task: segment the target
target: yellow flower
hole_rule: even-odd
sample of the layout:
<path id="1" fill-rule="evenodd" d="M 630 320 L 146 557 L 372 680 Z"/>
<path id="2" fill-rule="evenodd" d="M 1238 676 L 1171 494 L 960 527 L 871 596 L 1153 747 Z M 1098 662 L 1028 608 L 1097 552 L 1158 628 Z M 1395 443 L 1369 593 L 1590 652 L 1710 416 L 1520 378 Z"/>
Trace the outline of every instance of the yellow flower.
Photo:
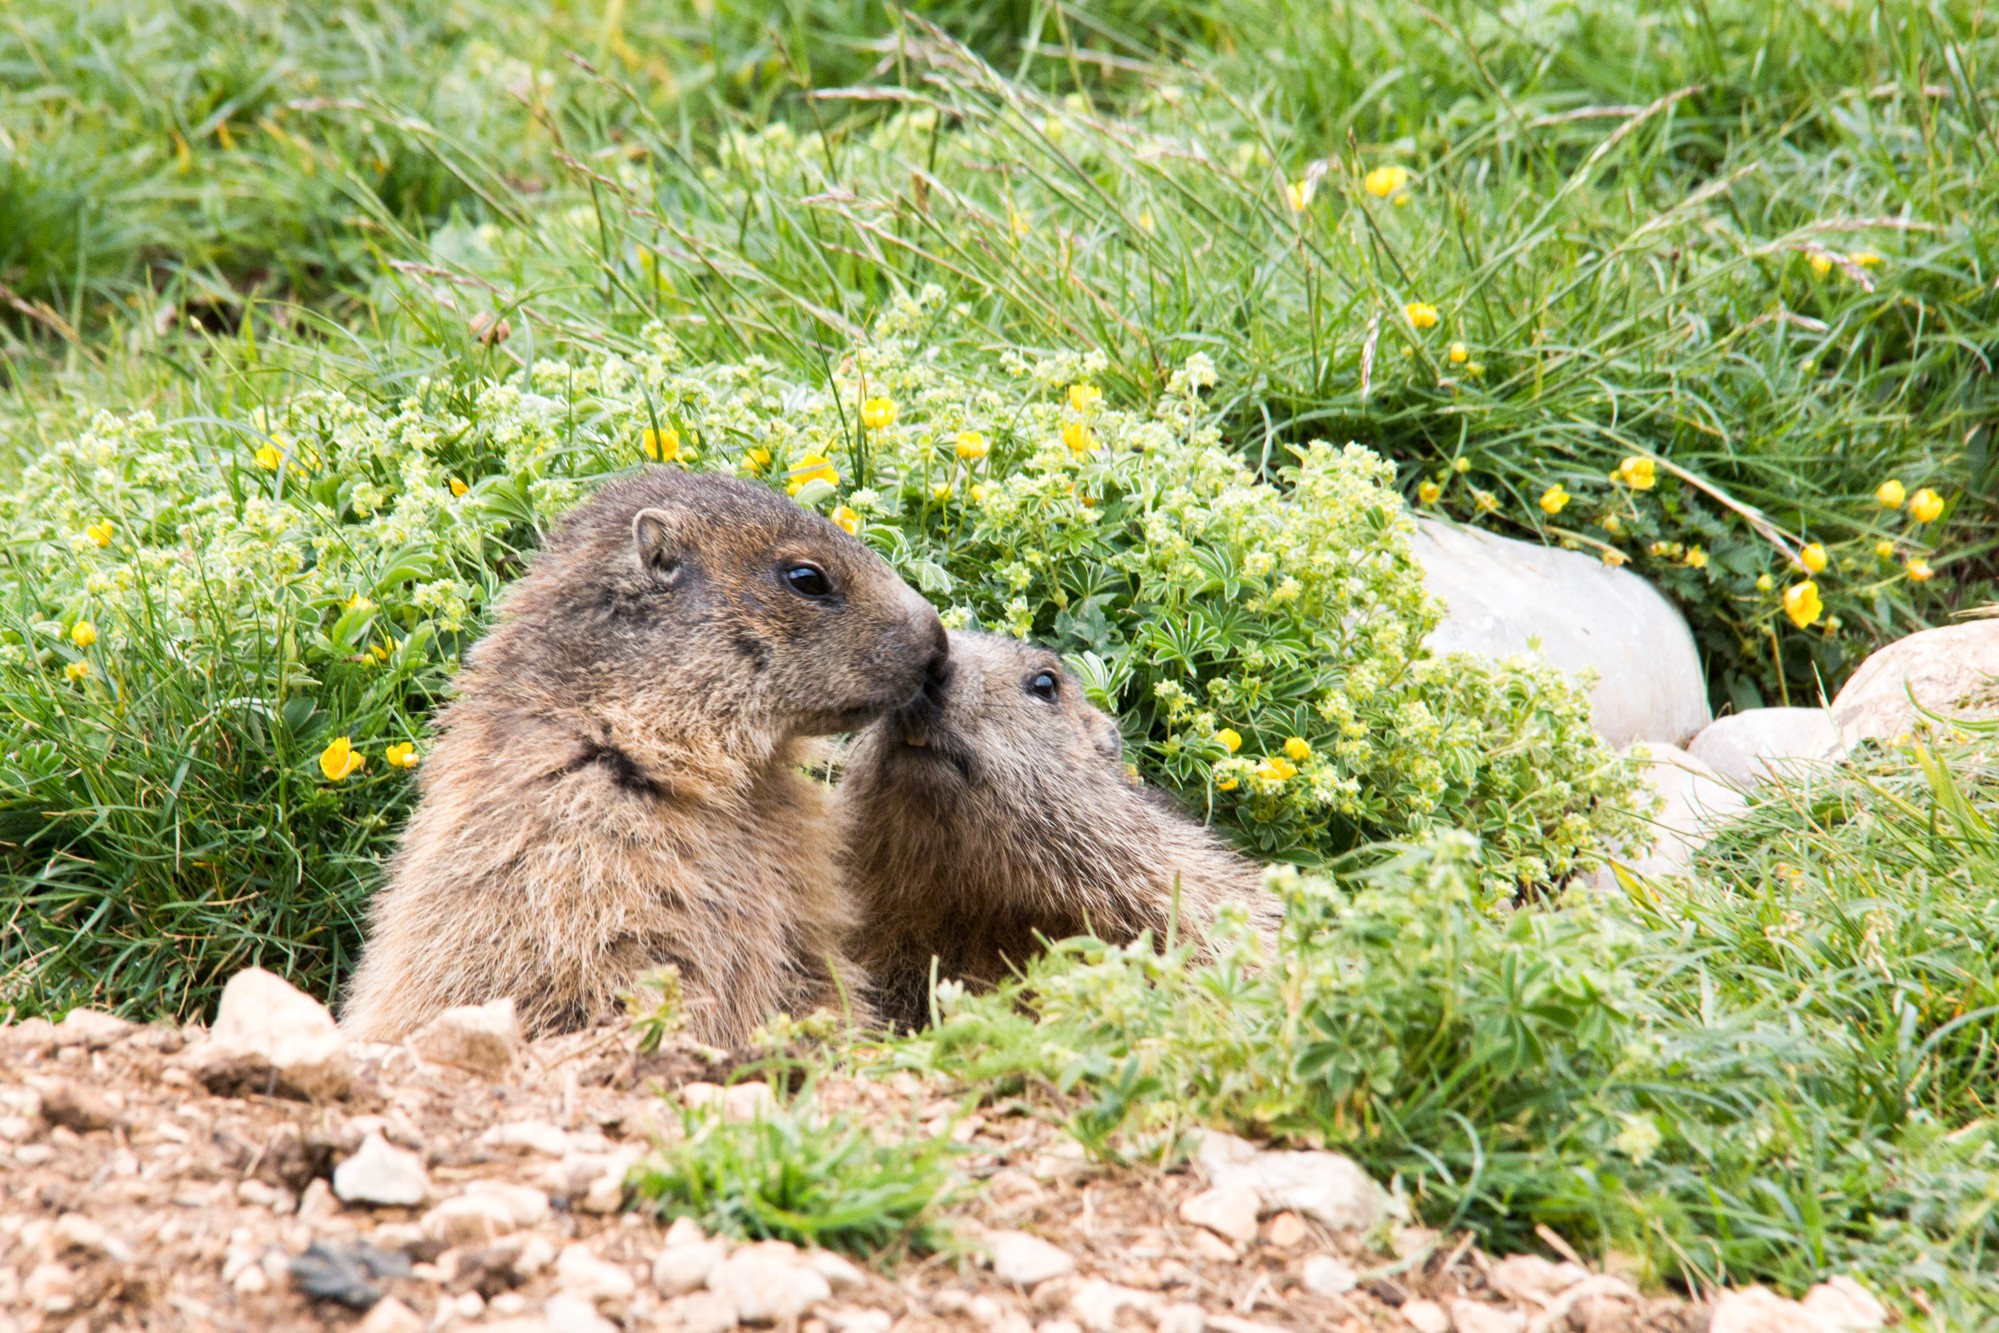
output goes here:
<path id="1" fill-rule="evenodd" d="M 1942 498 L 1935 490 L 1925 487 L 1917 491 L 1910 497 L 1908 509 L 1909 515 L 1920 523 L 1926 523 L 1934 520 L 1943 512 L 1944 505 Z"/>
<path id="2" fill-rule="evenodd" d="M 987 489 L 983 483 L 975 483 L 969 489 L 969 498 L 975 503 L 983 502 Z"/>
<path id="3" fill-rule="evenodd" d="M 1425 480 L 1418 486 L 1418 497 L 1421 504 L 1432 505 L 1436 503 L 1442 494 L 1442 486 L 1434 480 Z"/>
<path id="4" fill-rule="evenodd" d="M 1906 563 L 1905 568 L 1910 579 L 1917 582 L 1926 582 L 1933 578 L 1935 572 L 1924 558 L 1912 556 Z"/>
<path id="5" fill-rule="evenodd" d="M 1287 738 L 1283 748 L 1288 759 L 1301 763 L 1310 757 L 1312 753 L 1312 746 L 1301 737 L 1294 736 Z"/>
<path id="6" fill-rule="evenodd" d="M 1480 511 L 1489 513 L 1496 511 L 1499 506 L 1499 501 L 1494 493 L 1480 489 L 1475 489 L 1472 494 L 1476 505 Z"/>
<path id="7" fill-rule="evenodd" d="M 1464 364 L 1468 359 L 1469 354 L 1467 345 L 1461 341 L 1455 341 L 1450 344 L 1447 354 L 1449 362 L 1453 364 Z"/>
<path id="8" fill-rule="evenodd" d="M 390 655 L 390 648 L 385 644 L 375 644 L 368 650 L 369 654 L 375 662 L 386 662 Z"/>
<path id="9" fill-rule="evenodd" d="M 1067 401 L 1070 408 L 1077 413 L 1086 413 L 1099 404 L 1103 396 L 1100 388 L 1086 383 L 1078 383 L 1070 386 L 1067 392 Z"/>
<path id="10" fill-rule="evenodd" d="M 1895 547 L 1892 541 L 1884 539 L 1877 542 L 1874 550 L 1878 558 L 1884 560 L 1893 559 L 1895 552 Z"/>
<path id="11" fill-rule="evenodd" d="M 1452 466 L 1454 471 L 1460 475 L 1468 473 L 1471 469 L 1472 465 L 1470 458 L 1460 456 L 1454 460 Z"/>
<path id="12" fill-rule="evenodd" d="M 1848 256 L 1849 262 L 1859 267 L 1869 268 L 1882 264 L 1882 256 L 1870 249 L 1863 249 L 1852 253 Z"/>
<path id="13" fill-rule="evenodd" d="M 861 409 L 861 420 L 863 425 L 869 429 L 882 429 L 889 425 L 896 419 L 898 408 L 896 403 L 890 398 L 878 396 L 864 400 Z"/>
<path id="14" fill-rule="evenodd" d="M 1410 172 L 1405 168 L 1395 165 L 1385 165 L 1370 170 L 1363 178 L 1363 185 L 1367 192 L 1379 198 L 1387 198 L 1403 190 L 1410 178 Z"/>
<path id="15" fill-rule="evenodd" d="M 1881 506 L 1891 509 L 1899 509 L 1906 498 L 1905 486 L 1897 479 L 1892 478 L 1881 483 L 1874 495 Z"/>
<path id="16" fill-rule="evenodd" d="M 1802 629 L 1808 627 L 1820 619 L 1823 611 L 1823 604 L 1815 582 L 1807 580 L 1786 589 L 1782 596 L 1782 605 L 1786 614 L 1796 626 Z"/>
<path id="17" fill-rule="evenodd" d="M 1815 277 L 1824 278 L 1829 274 L 1833 264 L 1832 256 L 1824 251 L 1813 251 L 1809 257 L 1810 267 Z"/>
<path id="18" fill-rule="evenodd" d="M 465 482 L 455 477 L 449 479 L 448 486 L 454 498 L 461 498 L 468 492 L 469 488 Z"/>
<path id="19" fill-rule="evenodd" d="M 99 548 L 108 547 L 112 540 L 115 529 L 113 522 L 107 519 L 94 524 L 87 525 L 84 530 L 84 535 Z"/>
<path id="20" fill-rule="evenodd" d="M 989 452 L 987 442 L 982 433 L 974 431 L 963 431 L 956 436 L 955 453 L 958 458 L 968 461 L 974 461 L 985 458 Z"/>
<path id="21" fill-rule="evenodd" d="M 679 457 L 681 443 L 680 436 L 674 428 L 669 426 L 661 429 L 648 428 L 644 431 L 642 439 L 642 450 L 647 457 L 661 463 L 671 463 Z"/>
<path id="22" fill-rule="evenodd" d="M 1237 778 L 1232 775 L 1218 777 L 1215 784 L 1218 790 L 1226 792 L 1236 789 L 1239 784 Z"/>
<path id="23" fill-rule="evenodd" d="M 808 483 L 815 480 L 822 480 L 831 485 L 837 485 L 839 480 L 837 471 L 828 458 L 815 452 L 806 454 L 790 472 L 788 491 L 794 495 Z"/>
<path id="24" fill-rule="evenodd" d="M 1701 547 L 1696 546 L 1689 549 L 1685 557 L 1685 562 L 1688 567 L 1696 569 L 1705 569 L 1709 562 L 1709 556 Z"/>
<path id="25" fill-rule="evenodd" d="M 1304 212 L 1312 200 L 1316 187 L 1315 183 L 1309 180 L 1300 180 L 1287 183 L 1285 190 L 1286 204 L 1295 214 Z"/>
<path id="26" fill-rule="evenodd" d="M 931 493 L 934 500 L 941 502 L 949 499 L 953 492 L 952 486 L 947 482 L 939 482 L 931 484 Z"/>
<path id="27" fill-rule="evenodd" d="M 282 455 L 279 449 L 274 445 L 268 443 L 256 449 L 254 457 L 256 464 L 265 470 L 276 471 L 282 462 Z"/>
<path id="28" fill-rule="evenodd" d="M 1650 490 L 1656 483 L 1656 466 L 1654 460 L 1644 457 L 1632 456 L 1624 459 L 1620 464 L 1614 479 L 1636 490 Z"/>
<path id="29" fill-rule="evenodd" d="M 1565 508 L 1572 498 L 1561 484 L 1557 483 L 1545 490 L 1538 503 L 1544 512 L 1552 516 L 1557 515 Z"/>
<path id="30" fill-rule="evenodd" d="M 1815 574 L 1824 570 L 1828 562 L 1827 553 L 1821 544 L 1814 542 L 1803 547 L 1799 554 L 1799 562 L 1808 572 Z"/>
<path id="31" fill-rule="evenodd" d="M 1601 559 L 1603 563 L 1611 568 L 1618 568 L 1628 563 L 1629 557 L 1621 551 L 1614 548 L 1606 548 L 1601 554 Z"/>
<path id="32" fill-rule="evenodd" d="M 1281 783 L 1296 775 L 1297 770 L 1294 764 L 1283 758 L 1274 756 L 1262 760 L 1255 768 L 1256 776 L 1268 782 Z"/>
<path id="33" fill-rule="evenodd" d="M 1092 433 L 1086 425 L 1080 422 L 1065 422 L 1061 428 L 1061 440 L 1075 454 L 1080 455 L 1088 453 L 1094 445 Z"/>
<path id="34" fill-rule="evenodd" d="M 64 669 L 65 678 L 72 683 L 76 683 L 88 677 L 93 673 L 89 661 L 79 660 L 67 664 Z"/>
<path id="35" fill-rule="evenodd" d="M 1409 323 L 1418 330 L 1424 330 L 1435 326 L 1439 321 L 1439 312 L 1434 305 L 1421 302 L 1412 302 L 1405 305 L 1405 315 Z"/>
<path id="36" fill-rule="evenodd" d="M 846 505 L 840 505 L 832 511 L 831 520 L 850 535 L 857 534 L 861 523 L 861 517 L 857 511 Z"/>
<path id="37" fill-rule="evenodd" d="M 1214 739 L 1223 745 L 1226 750 L 1232 754 L 1240 750 L 1242 743 L 1242 738 L 1238 732 L 1231 728 L 1223 728 L 1214 734 Z"/>
<path id="38" fill-rule="evenodd" d="M 1009 207 L 1008 214 L 1009 225 L 1016 239 L 1024 239 L 1032 229 L 1032 223 L 1025 215 Z"/>
<path id="39" fill-rule="evenodd" d="M 328 745 L 319 756 L 319 766 L 328 781 L 339 782 L 361 769 L 365 762 L 364 756 L 354 749 L 349 737 L 341 736 Z"/>
<path id="40" fill-rule="evenodd" d="M 1774 577 L 1766 572 L 1759 575 L 1755 582 L 1755 588 L 1760 592 L 1768 592 L 1774 589 Z"/>
<path id="41" fill-rule="evenodd" d="M 768 448 L 760 447 L 752 447 L 742 456 L 741 465 L 743 469 L 753 472 L 761 471 L 769 466 L 772 456 Z"/>
<path id="42" fill-rule="evenodd" d="M 418 766 L 421 758 L 416 752 L 414 744 L 403 742 L 388 746 L 384 753 L 384 761 L 392 767 L 404 769 L 412 769 Z"/>
<path id="43" fill-rule="evenodd" d="M 87 649 L 98 641 L 98 635 L 92 622 L 80 619 L 73 627 L 70 636 L 72 642 L 78 649 Z"/>

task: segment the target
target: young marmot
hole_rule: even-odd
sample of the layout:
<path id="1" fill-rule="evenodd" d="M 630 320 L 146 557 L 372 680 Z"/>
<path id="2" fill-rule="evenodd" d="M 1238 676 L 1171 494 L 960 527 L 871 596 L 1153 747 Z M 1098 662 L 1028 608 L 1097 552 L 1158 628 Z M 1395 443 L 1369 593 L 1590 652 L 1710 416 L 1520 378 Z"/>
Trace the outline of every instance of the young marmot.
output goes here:
<path id="1" fill-rule="evenodd" d="M 940 977 L 991 985 L 1022 964 L 1047 940 L 1090 933 L 1107 942 L 1126 944 L 1148 929 L 1163 944 L 1178 882 L 1181 937 L 1200 938 L 1225 900 L 1245 902 L 1260 928 L 1274 930 L 1280 910 L 1262 887 L 1260 869 L 1132 780 L 1123 762 L 1117 723 L 1085 701 L 1080 685 L 1053 653 L 992 635 L 952 632 L 949 682 L 882 720 L 857 741 L 840 788 L 843 869 L 865 923 L 856 953 L 874 980 L 882 1018 L 909 1027 L 927 1022 L 932 957 Z"/>
<path id="2" fill-rule="evenodd" d="M 853 904 L 838 887 L 823 789 L 799 770 L 804 738 L 852 730 L 908 702 L 945 670 L 946 639 L 936 612 L 859 540 L 763 487 L 737 480 L 657 469 L 610 485 L 568 519 L 504 602 L 497 625 L 473 650 L 424 771 L 421 797 L 380 894 L 342 1018 L 366 1039 L 396 1040 L 447 1007 L 512 997 L 530 1035 L 572 1029 L 604 1016 L 643 973 L 667 963 L 679 967 L 691 1036 L 718 1046 L 735 1047 L 772 1011 L 805 1012 L 865 995 L 865 973 L 845 963 Z"/>

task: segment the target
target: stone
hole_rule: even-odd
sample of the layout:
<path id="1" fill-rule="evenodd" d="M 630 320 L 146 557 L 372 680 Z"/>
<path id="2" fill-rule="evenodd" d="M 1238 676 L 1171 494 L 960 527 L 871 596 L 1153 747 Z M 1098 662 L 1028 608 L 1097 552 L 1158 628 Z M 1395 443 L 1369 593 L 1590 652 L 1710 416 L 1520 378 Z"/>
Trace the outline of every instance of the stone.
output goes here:
<path id="1" fill-rule="evenodd" d="M 37 1309 L 48 1314 L 64 1314 L 76 1307 L 78 1290 L 75 1271 L 58 1262 L 44 1262 L 35 1266 L 22 1282 L 22 1295 Z"/>
<path id="2" fill-rule="evenodd" d="M 709 1279 L 709 1288 L 732 1301 L 738 1320 L 745 1323 L 775 1323 L 800 1317 L 812 1306 L 831 1297 L 828 1281 L 804 1262 L 796 1248 L 784 1241 L 769 1241 L 742 1246 L 716 1267 Z"/>
<path id="3" fill-rule="evenodd" d="M 730 1121 L 747 1123 L 768 1115 L 776 1106 L 775 1096 L 769 1085 L 761 1081 L 748 1081 L 726 1087 L 722 1100 L 724 1118 Z"/>
<path id="4" fill-rule="evenodd" d="M 1597 675 L 1589 696 L 1593 726 L 1613 746 L 1641 740 L 1683 745 L 1706 725 L 1710 715 L 1698 649 L 1684 618 L 1658 590 L 1633 572 L 1609 568 L 1592 556 L 1510 539 L 1433 519 L 1418 519 L 1409 549 L 1423 569 L 1427 588 L 1445 604 L 1445 616 L 1426 641 L 1433 651 L 1500 659 L 1532 652 L 1568 676 L 1591 670 Z"/>
<path id="5" fill-rule="evenodd" d="M 1384 1193 L 1358 1165 L 1340 1154 L 1323 1151 L 1264 1151 L 1234 1136 L 1208 1131 L 1203 1135 L 1197 1154 L 1215 1189 L 1245 1189 L 1257 1195 L 1262 1213 L 1288 1209 L 1305 1215 L 1336 1231 L 1364 1231 L 1376 1224 L 1386 1203 Z"/>
<path id="6" fill-rule="evenodd" d="M 1190 1247 L 1196 1257 L 1205 1260 L 1224 1263 L 1238 1263 L 1242 1257 L 1234 1246 L 1204 1228 L 1198 1228 L 1192 1235 Z"/>
<path id="7" fill-rule="evenodd" d="M 561 1251 L 555 1262 L 555 1282 L 562 1293 L 590 1301 L 595 1305 L 620 1304 L 630 1299 L 636 1290 L 636 1281 L 623 1266 L 600 1259 L 583 1244 L 570 1244 Z"/>
<path id="8" fill-rule="evenodd" d="M 505 1076 L 521 1046 L 522 1034 L 511 997 L 480 1005 L 457 1006 L 443 1011 L 409 1038 L 409 1045 L 425 1060 L 461 1068 L 492 1080 Z"/>
<path id="9" fill-rule="evenodd" d="M 1488 1285 L 1501 1296 L 1516 1302 L 1544 1304 L 1589 1276 L 1588 1270 L 1573 1262 L 1555 1263 L 1539 1256 L 1519 1255 L 1498 1260 L 1491 1265 L 1487 1274 Z"/>
<path id="10" fill-rule="evenodd" d="M 564 1291 L 550 1297 L 543 1308 L 543 1324 L 549 1333 L 618 1333 L 618 1326 L 602 1316 L 592 1302 L 579 1295 Z"/>
<path id="11" fill-rule="evenodd" d="M 1052 1278 L 1064 1276 L 1075 1271 L 1076 1261 L 1069 1253 L 1038 1237 L 1019 1231 L 1001 1231 L 990 1234 L 986 1239 L 995 1277 L 1001 1281 L 1029 1288 Z"/>
<path id="12" fill-rule="evenodd" d="M 866 1276 L 857 1266 L 838 1254 L 822 1249 L 815 1249 L 806 1253 L 807 1264 L 824 1279 L 834 1293 L 853 1291 L 866 1285 Z"/>
<path id="13" fill-rule="evenodd" d="M 1256 1236 L 1259 1211 L 1259 1196 L 1253 1188 L 1232 1188 L 1212 1188 L 1183 1200 L 1177 1211 L 1182 1220 L 1203 1227 L 1231 1241 L 1244 1244 Z"/>
<path id="14" fill-rule="evenodd" d="M 1277 1214 L 1270 1223 L 1268 1237 L 1271 1244 L 1284 1249 L 1293 1248 L 1307 1240 L 1310 1234 L 1307 1224 L 1296 1213 L 1285 1211 Z"/>
<path id="15" fill-rule="evenodd" d="M 351 1092 L 354 1068 L 346 1043 L 327 1008 L 262 968 L 250 968 L 236 974 L 225 987 L 216 1020 L 206 1039 L 196 1043 L 181 1055 L 181 1063 L 213 1093 L 228 1096 L 264 1094 L 311 1101 L 343 1098 Z"/>
<path id="16" fill-rule="evenodd" d="M 447 1249 L 485 1245 L 518 1229 L 513 1212 L 502 1200 L 488 1196 L 461 1194 L 437 1204 L 424 1214 L 418 1224 L 424 1236 Z"/>
<path id="17" fill-rule="evenodd" d="M 1696 851 L 1707 842 L 1713 832 L 1747 807 L 1747 798 L 1710 766 L 1671 745 L 1648 743 L 1639 758 L 1641 778 L 1660 799 L 1659 809 L 1652 814 L 1648 844 L 1624 849 L 1616 858 L 1636 875 L 1647 876 L 1674 875 L 1686 872 Z"/>
<path id="18" fill-rule="evenodd" d="M 1724 1292 L 1716 1300 L 1711 1311 L 1709 1333 L 1828 1333 L 1826 1327 L 1799 1303 L 1780 1296 L 1760 1286 L 1752 1286 L 1744 1289 Z"/>
<path id="19" fill-rule="evenodd" d="M 1836 1275 L 1810 1289 L 1801 1301 L 1802 1307 L 1816 1318 L 1832 1333 L 1870 1333 L 1885 1326 L 1888 1321 L 1888 1310 L 1867 1288 L 1849 1275 Z"/>
<path id="20" fill-rule="evenodd" d="M 1306 1289 L 1320 1295 L 1332 1296 L 1343 1295 L 1354 1290 L 1358 1285 L 1358 1276 L 1351 1266 L 1333 1257 L 1320 1255 L 1308 1258 L 1302 1267 L 1301 1280 Z"/>
<path id="21" fill-rule="evenodd" d="M 705 1234 L 699 1223 L 693 1217 L 683 1216 L 675 1219 L 668 1228 L 663 1239 L 663 1244 L 667 1247 L 671 1247 L 700 1244 L 706 1239 Z"/>
<path id="22" fill-rule="evenodd" d="M 697 1241 L 693 1243 L 672 1244 L 669 1235 L 669 1244 L 656 1255 L 652 1268 L 651 1279 L 654 1289 L 664 1296 L 680 1296 L 703 1287 L 714 1271 L 728 1255 L 729 1246 L 725 1240 Z"/>
<path id="23" fill-rule="evenodd" d="M 330 1184 L 325 1178 L 316 1177 L 307 1183 L 300 1195 L 294 1211 L 299 1220 L 310 1223 L 322 1223 L 338 1214 L 340 1205 L 333 1193 Z"/>
<path id="24" fill-rule="evenodd" d="M 1882 647 L 1869 655 L 1833 700 L 1830 711 L 1846 745 L 1869 739 L 1888 742 L 1920 730 L 1917 706 L 1945 717 L 1989 718 L 1999 713 L 1999 618 L 1986 618 L 1919 632 Z"/>
<path id="25" fill-rule="evenodd" d="M 484 1180 L 467 1183 L 462 1196 L 496 1201 L 506 1209 L 514 1228 L 533 1227 L 547 1220 L 551 1213 L 551 1201 L 544 1191 L 529 1186 L 494 1180 Z"/>
<path id="26" fill-rule="evenodd" d="M 1203 1333 L 1207 1325 L 1207 1317 L 1200 1306 L 1189 1302 L 1178 1302 L 1167 1306 L 1158 1313 L 1156 1324 L 1157 1333 Z"/>
<path id="27" fill-rule="evenodd" d="M 1688 753 L 1728 781 L 1746 787 L 1775 776 L 1791 775 L 1815 763 L 1823 764 L 1841 758 L 1847 749 L 1829 712 L 1823 708 L 1760 708 L 1719 718 L 1703 729 L 1686 748 Z"/>
<path id="28" fill-rule="evenodd" d="M 1399 1312 L 1406 1323 L 1418 1333 L 1452 1333 L 1452 1318 L 1440 1304 L 1426 1299 L 1416 1299 L 1403 1303 Z"/>
<path id="29" fill-rule="evenodd" d="M 480 1135 L 477 1142 L 482 1147 L 529 1151 L 556 1158 L 566 1156 L 571 1148 L 570 1135 L 554 1125 L 538 1121 L 527 1121 L 495 1125 Z"/>
<path id="30" fill-rule="evenodd" d="M 393 1296 L 386 1296 L 376 1302 L 363 1319 L 356 1325 L 357 1333 L 424 1333 L 426 1326 L 422 1318 L 409 1306 Z"/>
<path id="31" fill-rule="evenodd" d="M 1160 1305 L 1159 1298 L 1153 1293 L 1115 1284 L 1101 1278 L 1092 1278 L 1080 1284 L 1070 1296 L 1069 1311 L 1084 1328 L 1094 1333 L 1118 1333 L 1120 1314 L 1130 1311 L 1149 1318 Z"/>
<path id="32" fill-rule="evenodd" d="M 1452 1301 L 1449 1312 L 1453 1333 L 1525 1333 L 1527 1318 L 1517 1311 L 1465 1299 Z"/>
<path id="33" fill-rule="evenodd" d="M 106 1012 L 85 1008 L 72 1009 L 53 1030 L 54 1043 L 58 1048 L 81 1045 L 91 1050 L 102 1050 L 134 1031 L 134 1024 Z"/>
<path id="34" fill-rule="evenodd" d="M 382 1293 L 372 1279 L 409 1276 L 412 1268 L 407 1257 L 397 1252 L 381 1250 L 364 1241 L 343 1244 L 315 1241 L 302 1253 L 288 1262 L 291 1284 L 309 1298 L 330 1300 L 357 1310 L 368 1310 L 382 1298 Z"/>
<path id="35" fill-rule="evenodd" d="M 658 1327 L 682 1333 L 722 1333 L 737 1326 L 738 1321 L 735 1304 L 726 1295 L 711 1291 L 702 1291 L 671 1300 L 664 1306 Z M 869 1333 L 885 1333 L 891 1320 Z"/>
<path id="36" fill-rule="evenodd" d="M 371 1132 L 364 1139 L 359 1149 L 335 1167 L 332 1180 L 333 1191 L 343 1202 L 371 1206 L 395 1206 L 414 1207 L 424 1202 L 430 1194 L 430 1183 L 422 1162 L 416 1154 L 391 1146 L 379 1132 Z"/>
<path id="37" fill-rule="evenodd" d="M 116 1107 L 100 1092 L 69 1081 L 57 1081 L 46 1085 L 40 1089 L 40 1115 L 49 1125 L 58 1126 L 82 1134 L 111 1129 L 120 1123 L 121 1118 Z"/>
<path id="38" fill-rule="evenodd" d="M 136 1257 L 130 1246 L 110 1233 L 101 1225 L 80 1213 L 71 1212 L 59 1216 L 52 1229 L 51 1236 L 58 1253 L 80 1253 L 91 1258 L 104 1257 L 122 1265 L 130 1265 Z"/>
<path id="39" fill-rule="evenodd" d="M 835 1307 L 822 1310 L 823 1319 L 833 1333 L 887 1333 L 895 1322 L 895 1317 L 886 1310 L 849 1307 Z"/>

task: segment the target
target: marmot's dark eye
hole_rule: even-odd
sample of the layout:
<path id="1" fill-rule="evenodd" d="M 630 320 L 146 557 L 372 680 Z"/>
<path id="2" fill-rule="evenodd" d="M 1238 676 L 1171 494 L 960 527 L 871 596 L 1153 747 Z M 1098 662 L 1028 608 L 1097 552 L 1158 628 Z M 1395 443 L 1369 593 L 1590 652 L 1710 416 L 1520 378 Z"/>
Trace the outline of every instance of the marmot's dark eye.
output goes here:
<path id="1" fill-rule="evenodd" d="M 784 581 L 791 590 L 802 596 L 817 599 L 828 597 L 832 592 L 831 580 L 819 566 L 804 561 L 786 567 L 783 571 Z"/>
<path id="2" fill-rule="evenodd" d="M 1027 682 L 1027 690 L 1037 697 L 1046 701 L 1053 701 L 1058 698 L 1060 689 L 1059 678 L 1055 673 L 1046 670 L 1035 673 Z"/>

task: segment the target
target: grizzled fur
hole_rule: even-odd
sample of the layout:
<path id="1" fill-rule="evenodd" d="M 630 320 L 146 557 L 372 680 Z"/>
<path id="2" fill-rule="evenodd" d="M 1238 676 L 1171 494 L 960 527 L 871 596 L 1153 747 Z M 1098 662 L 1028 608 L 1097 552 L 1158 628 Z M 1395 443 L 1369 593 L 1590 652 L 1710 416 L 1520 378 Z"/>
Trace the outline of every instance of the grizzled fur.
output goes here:
<path id="1" fill-rule="evenodd" d="M 867 925 L 856 953 L 875 981 L 882 1017 L 909 1027 L 927 1022 L 931 959 L 940 977 L 990 985 L 1020 966 L 1047 940 L 1089 933 L 1108 942 L 1129 943 L 1145 930 L 1164 942 L 1178 882 L 1181 937 L 1201 937 L 1224 901 L 1244 902 L 1261 928 L 1274 929 L 1279 909 L 1261 885 L 1261 870 L 1134 782 L 1124 764 L 1116 722 L 1086 702 L 1080 685 L 1051 652 L 995 636 L 952 632 L 949 683 L 875 725 L 855 744 L 840 791 L 844 871 Z M 1053 700 L 1035 691 L 1053 681 Z"/>
<path id="2" fill-rule="evenodd" d="M 497 625 L 473 650 L 422 776 L 422 796 L 381 893 L 342 1018 L 363 1038 L 398 1039 L 446 1008 L 512 996 L 530 1034 L 573 1029 L 606 1014 L 642 973 L 668 962 L 680 968 L 692 1036 L 733 1047 L 772 1011 L 803 1012 L 866 996 L 865 973 L 845 961 L 854 912 L 837 883 L 824 790 L 799 770 L 806 738 L 854 729 L 907 702 L 944 668 L 945 637 L 936 612 L 857 539 L 765 488 L 738 480 L 655 469 L 609 486 L 570 517 L 505 601 Z M 786 574 L 806 561 L 824 571 L 830 596 L 805 596 Z"/>

